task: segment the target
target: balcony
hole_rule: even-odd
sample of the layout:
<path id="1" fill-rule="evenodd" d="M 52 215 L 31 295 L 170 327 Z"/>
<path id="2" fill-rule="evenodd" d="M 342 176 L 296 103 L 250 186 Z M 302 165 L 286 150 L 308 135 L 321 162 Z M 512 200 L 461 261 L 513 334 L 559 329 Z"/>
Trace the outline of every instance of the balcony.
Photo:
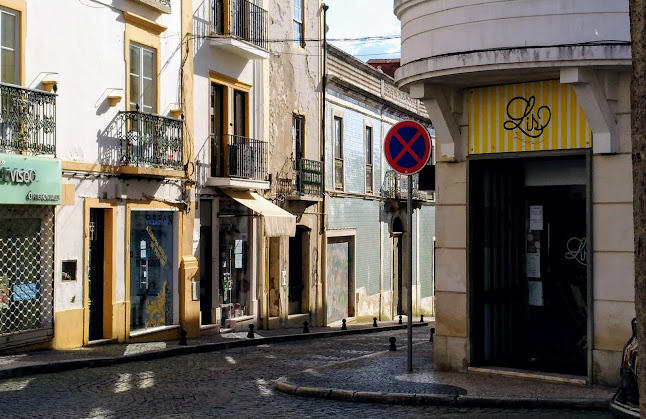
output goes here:
<path id="1" fill-rule="evenodd" d="M 210 15 L 211 25 L 211 34 L 210 43 L 212 47 L 225 50 L 249 60 L 268 59 L 268 15 L 267 11 L 246 0 L 211 0 L 211 11 Z"/>
<path id="2" fill-rule="evenodd" d="M 183 170 L 183 120 L 139 112 L 137 107 L 136 111 L 120 112 L 117 117 L 118 138 L 120 142 L 119 155 L 119 161 L 122 166 L 179 170 Z"/>
<path id="3" fill-rule="evenodd" d="M 42 91 L 29 89 L 9 84 L 0 83 L 0 152 L 39 155 L 56 155 L 56 94 Z"/>
<path id="4" fill-rule="evenodd" d="M 171 0 L 134 0 L 145 5 L 160 13 L 171 14 Z"/>
<path id="5" fill-rule="evenodd" d="M 408 176 L 399 174 L 393 170 L 387 170 L 385 174 L 381 190 L 381 196 L 387 200 L 402 201 L 408 199 Z M 434 191 L 420 191 L 418 186 L 419 180 L 419 175 L 415 173 L 412 177 L 413 185 L 413 192 L 412 199 L 416 201 L 434 201 Z"/>
<path id="6" fill-rule="evenodd" d="M 268 189 L 268 146 L 266 142 L 235 135 L 211 135 L 211 176 L 207 181 L 208 186 L 226 187 L 248 189 Z"/>
<path id="7" fill-rule="evenodd" d="M 289 200 L 313 201 L 316 202 L 321 201 L 324 193 L 323 188 L 323 181 L 322 162 L 302 158 L 296 162 L 295 179 L 277 179 L 276 193 L 283 196 Z"/>

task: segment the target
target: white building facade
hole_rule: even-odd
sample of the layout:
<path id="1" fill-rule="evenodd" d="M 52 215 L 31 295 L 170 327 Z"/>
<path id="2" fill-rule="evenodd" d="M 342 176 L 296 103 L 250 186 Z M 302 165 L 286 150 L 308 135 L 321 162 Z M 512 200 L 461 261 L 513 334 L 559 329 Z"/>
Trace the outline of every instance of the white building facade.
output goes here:
<path id="1" fill-rule="evenodd" d="M 14 169 L 35 175 L 21 182 L 5 179 L 0 186 L 3 197 L 21 195 L 2 202 L 1 265 L 3 296 L 0 348 L 36 344 L 41 347 L 70 348 L 105 339 L 123 341 L 179 336 L 180 327 L 189 321 L 182 295 L 198 268 L 191 249 L 192 237 L 182 232 L 192 230 L 192 190 L 186 170 L 193 158 L 183 139 L 192 136 L 191 120 L 184 105 L 192 77 L 181 80 L 192 60 L 186 60 L 185 36 L 193 24 L 181 15 L 190 2 L 177 0 L 147 1 L 86 2 L 66 1 L 54 8 L 44 0 L 11 0 L 0 2 L 7 51 L 2 57 L 2 160 L 5 173 Z"/>
<path id="2" fill-rule="evenodd" d="M 599 1 L 539 2 L 520 0 L 497 2 L 479 0 L 445 1 L 395 0 L 395 11 L 402 24 L 402 66 L 395 75 L 399 86 L 424 102 L 437 133 L 436 338 L 433 352 L 437 369 L 458 370 L 509 367 L 518 369 L 569 374 L 594 383 L 617 383 L 622 346 L 631 334 L 630 321 L 634 316 L 634 280 L 629 83 L 631 55 L 627 1 Z"/>

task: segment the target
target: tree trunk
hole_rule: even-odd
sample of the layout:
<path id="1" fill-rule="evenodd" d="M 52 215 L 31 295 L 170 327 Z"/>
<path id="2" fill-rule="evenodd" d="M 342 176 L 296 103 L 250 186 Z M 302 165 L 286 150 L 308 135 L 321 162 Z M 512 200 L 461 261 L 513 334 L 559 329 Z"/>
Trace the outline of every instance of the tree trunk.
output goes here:
<path id="1" fill-rule="evenodd" d="M 646 418 L 646 366 L 644 362 L 646 355 L 646 188 L 646 0 L 629 0 L 632 47 L 631 109 L 632 164 L 633 172 L 633 192 L 635 268 L 635 304 L 637 324 L 637 338 L 640 345 L 638 365 L 638 376 L 640 399 L 640 418 Z"/>

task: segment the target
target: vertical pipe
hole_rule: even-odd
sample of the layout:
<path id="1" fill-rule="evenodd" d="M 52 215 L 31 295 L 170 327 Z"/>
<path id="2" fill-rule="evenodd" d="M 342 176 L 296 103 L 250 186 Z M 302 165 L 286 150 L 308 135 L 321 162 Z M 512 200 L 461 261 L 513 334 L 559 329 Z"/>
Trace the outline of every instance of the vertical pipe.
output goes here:
<path id="1" fill-rule="evenodd" d="M 412 361 L 412 319 L 413 315 L 412 304 L 412 268 L 413 264 L 412 251 L 412 221 L 413 217 L 412 198 L 413 189 L 412 184 L 412 175 L 408 175 L 408 194 L 407 198 L 408 220 L 408 249 L 407 262 L 409 268 L 408 271 L 408 285 L 407 289 L 408 305 L 408 356 L 407 368 L 408 372 L 413 372 Z"/>

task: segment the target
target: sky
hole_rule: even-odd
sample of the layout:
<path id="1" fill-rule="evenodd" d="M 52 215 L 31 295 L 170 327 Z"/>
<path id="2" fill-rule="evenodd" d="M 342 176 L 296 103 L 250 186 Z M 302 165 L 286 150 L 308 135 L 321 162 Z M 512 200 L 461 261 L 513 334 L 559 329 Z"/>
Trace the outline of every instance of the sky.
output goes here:
<path id="1" fill-rule="evenodd" d="M 324 0 L 329 7 L 327 14 L 327 21 L 329 29 L 327 36 L 328 41 L 334 45 L 362 60 L 396 58 L 400 58 L 400 23 L 393 11 L 393 0 Z M 381 40 L 356 40 L 340 41 L 344 39 L 353 39 L 369 37 L 383 37 L 385 36 L 397 36 L 393 39 Z"/>

